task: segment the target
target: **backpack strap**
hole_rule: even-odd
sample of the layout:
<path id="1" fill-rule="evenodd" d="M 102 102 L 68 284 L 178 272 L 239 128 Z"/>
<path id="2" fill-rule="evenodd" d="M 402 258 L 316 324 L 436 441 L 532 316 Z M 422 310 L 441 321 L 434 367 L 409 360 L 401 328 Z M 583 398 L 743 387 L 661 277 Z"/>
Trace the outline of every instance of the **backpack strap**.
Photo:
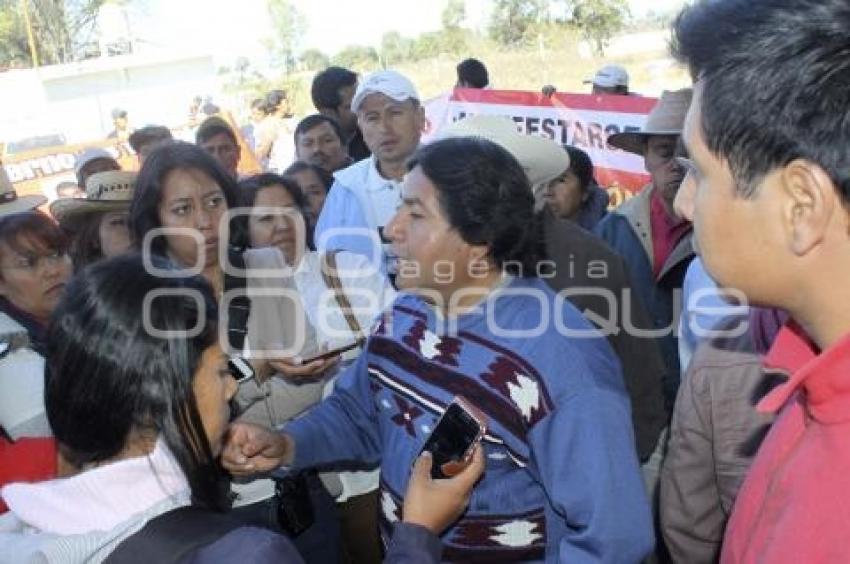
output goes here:
<path id="1" fill-rule="evenodd" d="M 104 564 L 176 564 L 192 552 L 216 541 L 220 538 L 245 524 L 231 516 L 192 506 L 184 506 L 162 514 L 150 520 L 138 531 L 121 542 L 104 561 Z"/>
<path id="2" fill-rule="evenodd" d="M 249 297 L 243 294 L 233 298 L 230 302 L 228 308 L 228 337 L 229 343 L 233 349 L 241 353 L 244 349 L 244 343 L 246 338 L 248 321 L 251 307 L 251 301 Z M 242 276 L 235 276 L 225 271 L 224 288 L 225 293 L 235 289 L 244 290 L 247 284 L 246 278 Z M 237 269 L 244 270 L 246 266 L 244 257 L 241 253 L 231 252 L 229 258 L 231 265 Z"/>
<path id="3" fill-rule="evenodd" d="M 322 255 L 322 260 L 321 269 L 324 282 L 329 289 L 333 290 L 335 298 L 351 330 L 354 334 L 357 342 L 360 347 L 365 342 L 366 338 L 359 323 L 353 313 L 353 309 L 346 295 L 338 273 L 336 259 L 337 250 L 328 251 Z"/>

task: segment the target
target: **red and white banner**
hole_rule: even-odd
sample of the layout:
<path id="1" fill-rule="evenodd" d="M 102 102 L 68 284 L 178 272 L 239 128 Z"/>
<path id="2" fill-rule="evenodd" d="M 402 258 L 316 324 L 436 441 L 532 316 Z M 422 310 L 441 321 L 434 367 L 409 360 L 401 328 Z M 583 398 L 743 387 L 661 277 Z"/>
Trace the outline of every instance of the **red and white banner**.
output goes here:
<path id="1" fill-rule="evenodd" d="M 536 92 L 469 89 L 456 89 L 452 92 L 424 102 L 427 121 L 423 142 L 435 138 L 443 126 L 469 115 L 480 114 L 504 115 L 515 120 L 519 132 L 550 138 L 563 145 L 573 145 L 587 152 L 594 163 L 596 180 L 610 192 L 612 205 L 616 206 L 650 181 L 642 157 L 614 148 L 607 144 L 608 136 L 620 132 L 640 130 L 657 99 L 638 96 L 605 96 L 578 94 L 556 93 L 550 98 Z"/>

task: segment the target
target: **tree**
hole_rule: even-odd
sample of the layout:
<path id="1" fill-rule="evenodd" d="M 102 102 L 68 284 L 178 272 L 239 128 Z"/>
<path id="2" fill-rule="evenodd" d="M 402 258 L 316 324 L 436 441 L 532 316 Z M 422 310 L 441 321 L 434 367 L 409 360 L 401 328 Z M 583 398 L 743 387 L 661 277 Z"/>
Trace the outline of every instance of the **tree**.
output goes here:
<path id="1" fill-rule="evenodd" d="M 412 50 L 412 56 L 413 60 L 421 60 L 430 58 L 439 55 L 443 49 L 443 34 L 440 32 L 427 32 L 421 34 L 413 41 Z"/>
<path id="2" fill-rule="evenodd" d="M 533 24 L 541 20 L 546 14 L 545 3 L 540 0 L 495 0 L 488 32 L 493 40 L 504 46 L 512 46 L 523 42 L 527 38 L 527 33 Z"/>
<path id="3" fill-rule="evenodd" d="M 411 59 L 414 41 L 404 37 L 395 31 L 391 31 L 384 34 L 382 38 L 380 52 L 383 66 L 387 67 L 407 61 Z"/>
<path id="4" fill-rule="evenodd" d="M 330 62 L 329 57 L 321 51 L 317 49 L 308 49 L 303 52 L 300 57 L 301 61 L 308 70 L 320 70 L 329 66 Z"/>
<path id="5" fill-rule="evenodd" d="M 346 68 L 362 71 L 367 71 L 373 69 L 378 65 L 379 59 L 377 52 L 374 48 L 360 45 L 348 46 L 331 59 L 334 64 Z"/>
<path id="6" fill-rule="evenodd" d="M 629 8 L 626 0 L 567 0 L 571 15 L 571 22 L 581 33 L 584 38 L 592 44 L 594 49 L 598 54 L 602 55 L 610 40 L 615 34 L 622 30 L 629 15 Z"/>
<path id="7" fill-rule="evenodd" d="M 287 73 L 293 71 L 296 61 L 295 54 L 306 30 L 307 23 L 305 18 L 292 4 L 289 0 L 266 0 L 268 13 L 275 36 L 265 44 L 269 47 L 274 59 L 281 65 Z"/>
<path id="8" fill-rule="evenodd" d="M 23 9 L 28 11 L 39 63 L 44 65 L 66 63 L 80 58 L 83 46 L 89 43 L 96 25 L 98 11 L 106 0 L 24 0 L 23 5 L 20 0 L 0 0 L 0 66 L 31 66 L 32 62 Z"/>
<path id="9" fill-rule="evenodd" d="M 448 0 L 448 2 L 441 14 L 441 19 L 444 30 L 459 29 L 466 17 L 466 13 L 464 0 Z"/>

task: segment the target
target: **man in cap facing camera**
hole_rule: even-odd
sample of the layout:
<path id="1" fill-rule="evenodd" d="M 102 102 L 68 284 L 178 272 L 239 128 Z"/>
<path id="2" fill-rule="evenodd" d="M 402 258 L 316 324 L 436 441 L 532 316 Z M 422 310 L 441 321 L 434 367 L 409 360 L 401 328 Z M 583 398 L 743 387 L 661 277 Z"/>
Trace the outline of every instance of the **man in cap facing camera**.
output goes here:
<path id="1" fill-rule="evenodd" d="M 335 173 L 335 181 L 317 223 L 314 238 L 320 249 L 340 249 L 358 253 L 372 258 L 374 266 L 385 272 L 391 272 L 391 251 L 388 245 L 378 246 L 378 241 L 384 242 L 382 235 L 384 227 L 395 212 L 400 200 L 401 181 L 406 171 L 405 163 L 418 147 L 424 122 L 424 112 L 417 92 L 411 81 L 396 71 L 386 70 L 368 75 L 359 85 L 351 102 L 351 109 L 356 113 L 359 127 L 372 156 Z"/>
<path id="2" fill-rule="evenodd" d="M 629 77 L 628 73 L 622 66 L 616 65 L 606 65 L 598 70 L 592 78 L 584 81 L 584 84 L 592 84 L 592 88 L 591 93 L 595 95 L 631 95 L 629 88 Z M 542 92 L 545 96 L 550 97 L 557 91 L 555 85 L 547 85 L 542 88 Z"/>
<path id="3" fill-rule="evenodd" d="M 606 65 L 598 70 L 592 79 L 583 81 L 585 84 L 592 83 L 592 94 L 629 95 L 629 76 L 626 70 L 622 67 L 618 65 Z"/>

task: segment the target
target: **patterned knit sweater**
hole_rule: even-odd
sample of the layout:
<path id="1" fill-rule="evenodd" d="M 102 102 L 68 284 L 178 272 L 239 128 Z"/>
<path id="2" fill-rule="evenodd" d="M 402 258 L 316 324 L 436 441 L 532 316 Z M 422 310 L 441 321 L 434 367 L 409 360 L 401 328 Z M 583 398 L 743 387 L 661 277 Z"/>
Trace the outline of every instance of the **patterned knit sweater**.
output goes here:
<path id="1" fill-rule="evenodd" d="M 486 414 L 489 428 L 484 441 L 487 469 L 474 491 L 466 514 L 443 534 L 443 560 L 487 562 L 529 561 L 564 562 L 637 562 L 653 548 L 651 517 L 636 458 L 627 397 L 619 366 L 608 344 L 570 304 L 557 296 L 539 279 L 510 279 L 471 312 L 445 321 L 418 297 L 403 294 L 375 326 L 364 354 L 338 381 L 335 393 L 305 416 L 285 427 L 297 442 L 295 467 L 307 467 L 341 461 L 381 462 L 381 510 L 386 534 L 399 518 L 411 465 L 440 415 L 456 395 L 462 395 Z"/>

